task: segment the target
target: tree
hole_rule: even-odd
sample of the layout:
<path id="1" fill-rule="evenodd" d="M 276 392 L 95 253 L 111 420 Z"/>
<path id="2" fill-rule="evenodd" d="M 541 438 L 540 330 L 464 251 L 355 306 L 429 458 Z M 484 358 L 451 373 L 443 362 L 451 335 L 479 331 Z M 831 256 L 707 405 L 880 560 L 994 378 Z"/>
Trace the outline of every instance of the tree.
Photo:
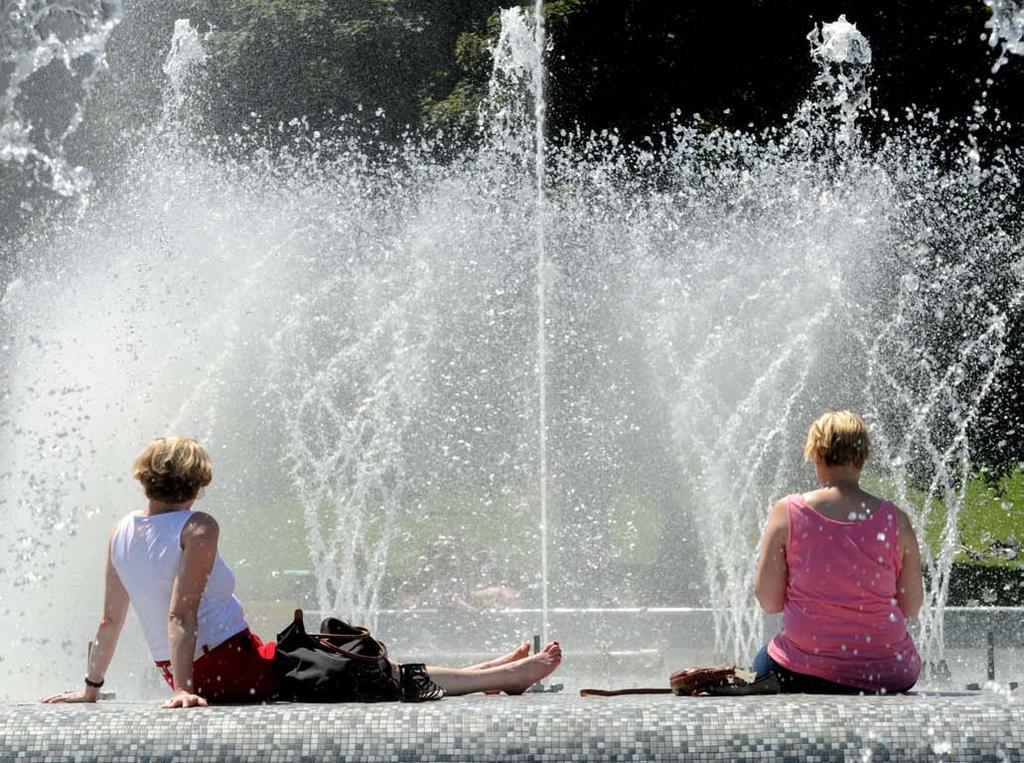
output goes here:
<path id="1" fill-rule="evenodd" d="M 497 4 L 491 0 L 473 0 L 469 2 L 413 0 L 394 1 L 382 0 L 231 0 L 226 3 L 203 0 L 198 7 L 202 17 L 214 27 L 209 43 L 214 55 L 212 69 L 211 116 L 214 127 L 228 134 L 238 129 L 239 116 L 255 112 L 270 126 L 304 116 L 315 130 L 329 126 L 343 114 L 381 115 L 381 138 L 390 141 L 423 124 L 423 110 L 448 97 L 459 87 L 459 60 L 469 65 L 468 44 L 456 45 L 461 33 L 483 22 Z"/>

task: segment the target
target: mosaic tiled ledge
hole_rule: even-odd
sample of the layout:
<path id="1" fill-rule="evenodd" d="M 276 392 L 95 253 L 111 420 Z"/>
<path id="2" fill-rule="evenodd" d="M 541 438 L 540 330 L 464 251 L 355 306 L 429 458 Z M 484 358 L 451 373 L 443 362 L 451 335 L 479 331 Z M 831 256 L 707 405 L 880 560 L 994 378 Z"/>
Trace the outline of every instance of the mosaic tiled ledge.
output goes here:
<path id="1" fill-rule="evenodd" d="M 451 698 L 428 704 L 322 705 L 283 704 L 174 711 L 157 709 L 154 703 L 107 702 L 94 705 L 14 705 L 0 711 L 0 761 L 95 761 L 105 763 L 136 761 L 262 761 L 285 763 L 322 760 L 405 761 L 639 761 L 781 760 L 802 761 L 1024 761 L 1024 705 L 1017 696 L 984 694 L 877 697 L 819 697 L 804 695 L 739 698 L 678 698 L 670 696 L 601 698 L 581 698 L 569 695 Z"/>

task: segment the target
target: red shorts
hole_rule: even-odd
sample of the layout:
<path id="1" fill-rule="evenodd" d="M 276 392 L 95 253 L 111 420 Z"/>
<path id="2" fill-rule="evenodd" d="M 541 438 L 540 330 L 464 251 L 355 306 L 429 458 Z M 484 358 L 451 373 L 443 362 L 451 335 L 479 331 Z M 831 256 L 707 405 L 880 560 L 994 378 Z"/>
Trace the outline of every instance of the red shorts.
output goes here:
<path id="1" fill-rule="evenodd" d="M 273 670 L 273 661 L 276 650 L 276 642 L 263 643 L 256 635 L 245 629 L 211 649 L 203 646 L 203 654 L 193 662 L 193 680 L 194 692 L 212 703 L 257 703 L 272 700 L 276 693 L 276 682 Z M 173 690 L 174 686 L 169 661 L 159 661 L 155 664 L 162 669 L 164 678 Z"/>

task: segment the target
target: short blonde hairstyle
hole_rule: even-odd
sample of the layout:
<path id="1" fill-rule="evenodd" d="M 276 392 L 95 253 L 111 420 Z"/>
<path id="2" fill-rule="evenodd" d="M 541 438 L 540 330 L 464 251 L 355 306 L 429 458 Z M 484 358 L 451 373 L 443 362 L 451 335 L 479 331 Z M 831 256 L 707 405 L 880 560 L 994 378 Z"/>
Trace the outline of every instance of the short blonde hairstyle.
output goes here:
<path id="1" fill-rule="evenodd" d="M 212 481 L 212 465 L 208 454 L 196 440 L 185 437 L 165 437 L 151 441 L 135 460 L 132 476 L 142 484 L 147 498 L 168 503 L 182 503 L 195 499 L 202 488 L 206 487 Z"/>
<path id="2" fill-rule="evenodd" d="M 866 424 L 860 416 L 848 410 L 826 412 L 812 424 L 808 432 L 804 452 L 805 459 L 809 461 L 820 458 L 824 463 L 830 466 L 850 464 L 860 470 L 870 454 L 870 438 Z"/>

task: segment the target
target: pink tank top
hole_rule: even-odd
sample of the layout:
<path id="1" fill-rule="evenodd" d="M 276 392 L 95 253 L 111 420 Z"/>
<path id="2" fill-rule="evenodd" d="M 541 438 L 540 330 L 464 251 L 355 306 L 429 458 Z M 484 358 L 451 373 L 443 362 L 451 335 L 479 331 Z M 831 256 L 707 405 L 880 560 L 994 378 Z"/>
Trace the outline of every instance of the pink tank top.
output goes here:
<path id="1" fill-rule="evenodd" d="M 800 494 L 788 496 L 789 539 L 786 552 L 788 575 L 782 632 L 769 643 L 768 654 L 779 664 L 795 672 L 815 676 L 847 686 L 869 690 L 897 691 L 911 687 L 920 675 L 920 659 L 896 601 L 896 584 L 901 566 L 897 508 L 884 500 L 867 519 L 849 522 L 828 519 L 809 506 Z"/>

